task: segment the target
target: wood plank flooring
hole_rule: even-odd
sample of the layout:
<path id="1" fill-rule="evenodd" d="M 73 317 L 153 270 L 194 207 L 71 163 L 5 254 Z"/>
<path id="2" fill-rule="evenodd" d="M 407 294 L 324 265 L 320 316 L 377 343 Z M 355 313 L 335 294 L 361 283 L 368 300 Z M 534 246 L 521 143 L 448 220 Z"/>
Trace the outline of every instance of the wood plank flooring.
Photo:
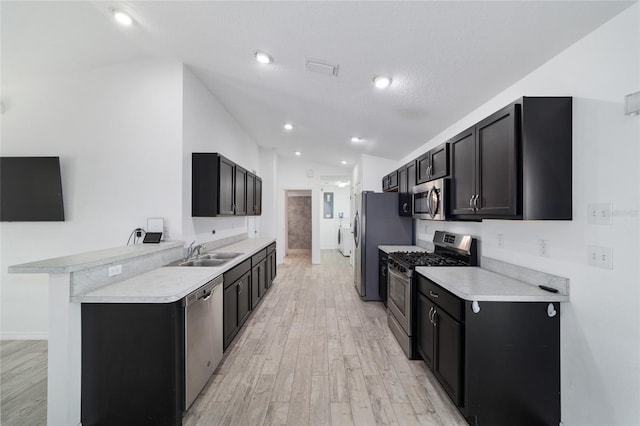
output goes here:
<path id="1" fill-rule="evenodd" d="M 24 341 L 13 340 L 0 342 L 0 424 L 4 426 L 17 425 L 45 425 L 47 407 L 46 403 L 47 371 L 47 341 L 42 340 L 36 341 Z"/>
<path id="2" fill-rule="evenodd" d="M 274 285 L 231 345 L 212 379 L 183 419 L 185 425 L 430 425 L 468 425 L 422 361 L 409 361 L 388 329 L 385 307 L 379 302 L 361 302 L 352 284 L 353 275 L 348 260 L 337 251 L 322 251 L 321 265 L 311 265 L 309 255 L 296 253 L 286 257 L 284 265 L 278 265 L 278 275 Z"/>
<path id="3" fill-rule="evenodd" d="M 286 257 L 284 265 L 278 265 L 278 274 L 274 285 L 226 352 L 222 362 L 200 396 L 184 417 L 184 425 L 461 425 L 467 424 L 422 361 L 409 361 L 388 329 L 386 311 L 380 302 L 361 302 L 353 287 L 351 267 L 339 251 L 322 251 L 321 265 L 311 265 L 308 254 L 295 254 Z M 2 386 L 1 425 L 38 425 L 46 423 L 46 341 L 2 341 L 1 352 Z"/>

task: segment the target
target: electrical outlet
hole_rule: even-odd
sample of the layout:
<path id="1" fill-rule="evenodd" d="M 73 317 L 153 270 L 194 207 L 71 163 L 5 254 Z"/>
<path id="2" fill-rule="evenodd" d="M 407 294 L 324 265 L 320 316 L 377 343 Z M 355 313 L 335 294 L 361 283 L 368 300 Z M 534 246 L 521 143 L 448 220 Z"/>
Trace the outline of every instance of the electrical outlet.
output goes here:
<path id="1" fill-rule="evenodd" d="M 587 261 L 590 266 L 598 267 L 604 269 L 613 269 L 612 248 L 608 247 L 594 246 L 589 245 L 588 248 L 588 257 Z"/>
<path id="2" fill-rule="evenodd" d="M 122 265 L 120 264 L 118 265 L 110 266 L 108 269 L 108 276 L 111 277 L 118 275 L 122 273 Z"/>
<path id="3" fill-rule="evenodd" d="M 613 208 L 612 203 L 588 203 L 587 218 L 589 224 L 604 225 L 612 225 L 612 212 Z"/>
<path id="4" fill-rule="evenodd" d="M 539 239 L 541 240 L 538 240 L 538 251 L 540 256 L 544 257 L 548 257 L 549 255 L 549 244 L 548 240 L 543 239 Z"/>
<path id="5" fill-rule="evenodd" d="M 503 248 L 504 246 L 504 234 L 498 234 L 497 237 L 497 243 L 498 247 Z"/>

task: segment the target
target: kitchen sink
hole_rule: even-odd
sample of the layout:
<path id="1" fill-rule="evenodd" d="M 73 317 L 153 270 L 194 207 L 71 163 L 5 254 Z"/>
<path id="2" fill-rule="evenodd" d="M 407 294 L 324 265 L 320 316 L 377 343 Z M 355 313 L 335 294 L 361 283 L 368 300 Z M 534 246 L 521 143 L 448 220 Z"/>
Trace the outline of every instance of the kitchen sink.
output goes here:
<path id="1" fill-rule="evenodd" d="M 221 252 L 217 253 L 209 253 L 198 256 L 198 259 L 222 259 L 229 260 L 237 257 L 241 255 L 243 253 L 224 252 Z"/>
<path id="2" fill-rule="evenodd" d="M 178 267 L 179 266 L 186 266 L 207 267 L 212 267 L 219 266 L 227 262 L 227 260 L 221 259 L 206 259 L 198 258 L 196 259 L 190 260 L 179 263 Z"/>

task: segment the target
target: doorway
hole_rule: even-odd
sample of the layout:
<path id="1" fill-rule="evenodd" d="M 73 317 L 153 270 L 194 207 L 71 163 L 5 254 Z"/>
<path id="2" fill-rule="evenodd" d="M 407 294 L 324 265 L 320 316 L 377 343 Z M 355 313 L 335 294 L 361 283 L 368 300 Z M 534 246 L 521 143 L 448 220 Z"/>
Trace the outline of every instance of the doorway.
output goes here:
<path id="1" fill-rule="evenodd" d="M 311 190 L 287 190 L 286 195 L 286 255 L 299 255 L 311 257 L 312 241 L 312 195 Z"/>

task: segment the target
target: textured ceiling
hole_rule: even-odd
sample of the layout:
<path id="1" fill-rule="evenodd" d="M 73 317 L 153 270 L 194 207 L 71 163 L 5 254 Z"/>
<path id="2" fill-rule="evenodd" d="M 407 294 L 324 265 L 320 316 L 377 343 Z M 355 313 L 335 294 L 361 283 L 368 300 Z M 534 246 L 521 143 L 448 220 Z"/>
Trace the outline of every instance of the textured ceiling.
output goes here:
<path id="1" fill-rule="evenodd" d="M 508 87 L 633 3 L 612 1 L 528 1 L 322 2 L 187 2 L 1 2 L 2 86 L 59 74 L 74 73 L 143 56 L 152 56 L 181 61 L 188 65 L 259 145 L 275 148 L 282 156 L 292 156 L 297 149 L 305 159 L 335 165 L 346 159 L 352 165 L 362 153 L 399 160 L 501 90 Z M 340 65 L 338 77 L 311 73 L 304 69 L 305 57 Z M 114 23 L 110 10 L 114 8 L 128 11 L 136 21 L 132 28 L 122 28 Z M 372 77 L 382 73 L 393 77 L 392 87 L 383 91 L 373 88 Z M 264 67 L 253 60 L 253 52 L 261 48 L 275 57 L 275 63 Z M 296 126 L 293 132 L 284 132 L 281 125 L 288 120 Z M 354 144 L 348 140 L 353 134 L 365 138 L 364 143 Z"/>

